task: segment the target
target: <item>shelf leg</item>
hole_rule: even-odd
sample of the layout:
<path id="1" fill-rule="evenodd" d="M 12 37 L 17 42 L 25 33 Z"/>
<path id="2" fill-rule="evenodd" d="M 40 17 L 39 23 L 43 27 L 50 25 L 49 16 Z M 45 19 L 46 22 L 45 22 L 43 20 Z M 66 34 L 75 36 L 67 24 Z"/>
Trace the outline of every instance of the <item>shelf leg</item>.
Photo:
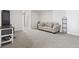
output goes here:
<path id="1" fill-rule="evenodd" d="M 13 40 L 12 43 L 13 45 Z"/>
<path id="2" fill-rule="evenodd" d="M 0 46 L 1 48 L 1 43 Z"/>

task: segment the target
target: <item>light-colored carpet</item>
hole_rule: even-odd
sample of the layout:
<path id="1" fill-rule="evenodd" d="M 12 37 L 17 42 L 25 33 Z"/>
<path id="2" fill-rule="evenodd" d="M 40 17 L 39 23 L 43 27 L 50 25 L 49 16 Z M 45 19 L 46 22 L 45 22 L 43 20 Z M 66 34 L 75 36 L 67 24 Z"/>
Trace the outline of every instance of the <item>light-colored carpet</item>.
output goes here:
<path id="1" fill-rule="evenodd" d="M 25 32 L 17 32 L 15 33 L 16 39 L 14 39 L 14 43 L 13 44 L 9 43 L 11 44 L 6 44 L 1 47 L 4 48 L 79 48 L 79 36 L 74 36 L 72 35 L 59 33 L 55 34 L 50 33 L 38 30 L 28 30 Z"/>

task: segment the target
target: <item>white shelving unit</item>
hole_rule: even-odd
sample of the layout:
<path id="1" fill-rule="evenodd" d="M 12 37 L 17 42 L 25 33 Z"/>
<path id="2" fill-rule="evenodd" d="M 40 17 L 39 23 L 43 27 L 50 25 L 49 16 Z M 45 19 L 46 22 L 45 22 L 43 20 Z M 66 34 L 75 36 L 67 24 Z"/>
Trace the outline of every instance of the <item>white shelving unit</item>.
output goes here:
<path id="1" fill-rule="evenodd" d="M 67 17 L 64 17 L 62 20 L 62 31 L 63 33 L 67 33 Z"/>
<path id="2" fill-rule="evenodd" d="M 12 42 L 13 44 L 13 27 L 9 28 L 0 28 L 0 48 L 1 46 L 1 45 L 5 43 Z M 11 30 L 11 33 L 9 33 L 2 35 L 2 31 L 4 30 L 4 31 L 8 30 Z M 12 37 L 8 40 L 2 41 L 3 36 L 4 37 L 7 37 L 8 36 Z"/>

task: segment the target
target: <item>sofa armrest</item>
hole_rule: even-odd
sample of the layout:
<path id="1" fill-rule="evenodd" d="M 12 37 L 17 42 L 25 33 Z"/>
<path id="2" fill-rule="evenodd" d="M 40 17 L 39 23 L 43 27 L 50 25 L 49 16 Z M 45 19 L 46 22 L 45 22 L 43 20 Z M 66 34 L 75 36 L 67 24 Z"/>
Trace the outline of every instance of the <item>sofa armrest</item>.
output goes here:
<path id="1" fill-rule="evenodd" d="M 58 32 L 56 31 L 60 31 L 60 25 L 54 25 L 53 30 L 53 31 Z"/>
<path id="2" fill-rule="evenodd" d="M 38 30 L 41 25 L 41 24 L 38 23 L 37 26 Z"/>

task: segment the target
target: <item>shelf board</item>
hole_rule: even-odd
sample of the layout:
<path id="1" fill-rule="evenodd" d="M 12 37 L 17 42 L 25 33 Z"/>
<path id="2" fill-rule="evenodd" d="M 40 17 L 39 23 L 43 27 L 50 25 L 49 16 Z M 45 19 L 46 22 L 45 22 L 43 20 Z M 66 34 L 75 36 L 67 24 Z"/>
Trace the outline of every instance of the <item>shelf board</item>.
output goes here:
<path id="1" fill-rule="evenodd" d="M 2 35 L 1 37 L 9 36 L 10 35 L 14 35 L 12 34 L 8 34 L 6 35 Z"/>
<path id="2" fill-rule="evenodd" d="M 68 26 L 64 24 L 63 26 L 62 24 L 62 27 L 66 27 Z"/>
<path id="3" fill-rule="evenodd" d="M 66 23 L 61 23 L 64 24 L 68 24 Z"/>
<path id="4" fill-rule="evenodd" d="M 66 28 L 67 30 L 67 27 L 62 27 L 63 29 Z"/>
<path id="5" fill-rule="evenodd" d="M 66 20 L 68 19 L 64 19 L 62 20 Z"/>
<path id="6" fill-rule="evenodd" d="M 11 39 L 6 41 L 1 42 L 1 44 L 2 44 L 12 41 Z"/>

